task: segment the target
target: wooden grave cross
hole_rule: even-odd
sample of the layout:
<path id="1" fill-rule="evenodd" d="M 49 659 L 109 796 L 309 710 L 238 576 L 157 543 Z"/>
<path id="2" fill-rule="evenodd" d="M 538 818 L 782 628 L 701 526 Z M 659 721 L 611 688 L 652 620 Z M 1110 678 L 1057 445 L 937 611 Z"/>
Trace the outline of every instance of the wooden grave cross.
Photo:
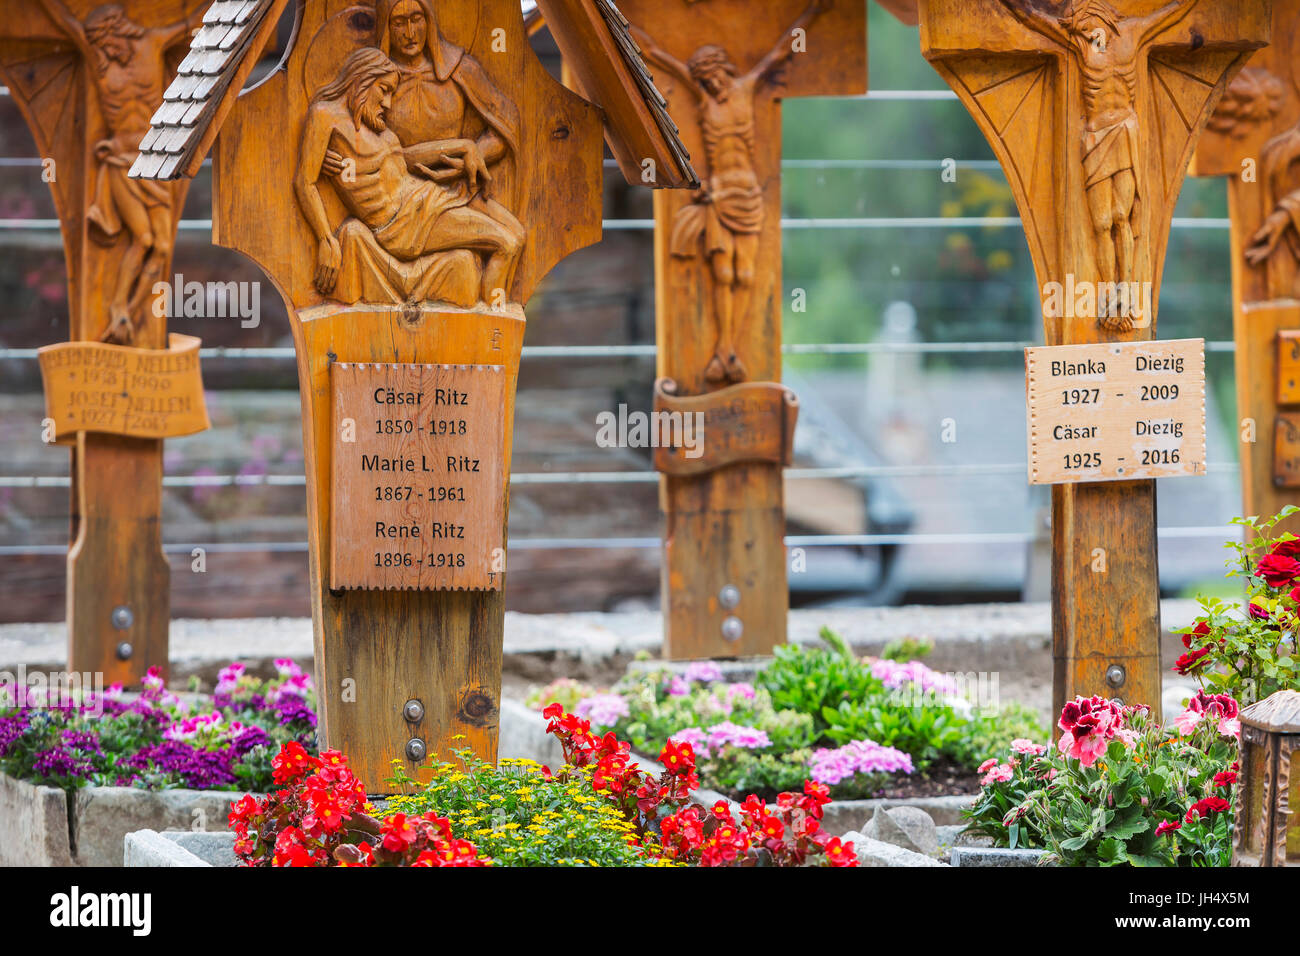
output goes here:
<path id="1" fill-rule="evenodd" d="M 1048 345 L 1140 341 L 1154 338 L 1156 305 L 1172 213 L 1195 141 L 1232 74 L 1269 36 L 1268 5 L 1227 0 L 1070 0 L 1051 6 L 1041 0 L 920 0 L 921 51 L 958 95 L 995 150 L 1017 200 L 1044 300 L 1044 328 Z M 1154 480 L 1056 484 L 1052 488 L 1054 693 L 1056 711 L 1073 696 L 1099 694 L 1159 708 L 1162 678 Z M 1050 288 L 1136 289 L 1134 296 L 1107 295 L 1092 314 L 1057 315 L 1046 307 Z"/>
<path id="2" fill-rule="evenodd" d="M 1236 378 L 1244 515 L 1272 516 L 1288 504 L 1300 504 L 1300 230 L 1300 63 L 1300 4 L 1294 0 L 1273 0 L 1271 45 L 1255 53 L 1228 87 L 1198 145 L 1192 164 L 1192 175 L 1228 177 Z"/>
<path id="3" fill-rule="evenodd" d="M 71 447 L 71 543 L 67 567 L 68 668 L 134 686 L 150 666 L 168 664 L 169 568 L 161 543 L 162 440 L 207 428 L 195 338 L 167 335 L 165 310 L 155 308 L 157 283 L 170 281 L 172 249 L 187 184 L 131 181 L 126 173 L 203 11 L 202 0 L 28 0 L 7 5 L 0 23 L 0 74 L 33 133 L 60 220 L 68 272 L 70 342 L 40 350 L 46 389 L 46 436 Z"/>
<path id="4" fill-rule="evenodd" d="M 680 659 L 763 655 L 785 641 L 788 605 L 783 468 L 790 463 L 798 405 L 794 393 L 780 383 L 783 303 L 781 213 L 782 99 L 803 96 L 857 95 L 866 92 L 866 5 L 858 0 L 786 0 L 761 4 L 740 0 L 622 0 L 621 7 L 700 168 L 702 186 L 698 191 L 655 194 L 657 373 L 654 410 L 673 427 L 671 440 L 661 436 L 654 463 L 661 474 L 664 550 L 661 588 L 667 656 Z"/>
<path id="5" fill-rule="evenodd" d="M 214 239 L 253 258 L 276 283 L 288 305 L 299 360 L 308 489 L 315 652 L 324 740 L 347 753 L 372 792 L 385 792 L 393 758 L 405 758 L 411 771 L 464 745 L 490 761 L 496 757 L 503 644 L 506 512 L 515 389 L 525 327 L 524 305 L 544 275 L 562 257 L 601 238 L 603 122 L 623 165 L 639 174 L 647 161 L 659 171 L 653 186 L 694 185 L 694 174 L 641 66 L 606 0 L 576 0 L 563 4 L 584 56 L 601 62 L 600 109 L 552 80 L 529 48 L 517 0 L 382 0 L 364 5 L 342 0 L 300 1 L 296 37 L 279 69 L 235 98 L 285 1 L 269 0 L 255 17 L 237 22 L 240 0 L 222 0 L 208 14 L 230 32 L 195 37 L 192 85 L 184 66 L 134 172 L 143 176 L 192 175 L 214 137 Z M 245 59 L 221 59 L 225 45 L 246 47 Z"/>

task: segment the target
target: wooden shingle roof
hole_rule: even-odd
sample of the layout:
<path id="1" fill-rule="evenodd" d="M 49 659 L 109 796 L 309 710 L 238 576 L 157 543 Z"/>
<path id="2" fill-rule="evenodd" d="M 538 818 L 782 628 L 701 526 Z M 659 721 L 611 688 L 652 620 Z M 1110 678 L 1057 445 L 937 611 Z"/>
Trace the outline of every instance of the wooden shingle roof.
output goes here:
<path id="1" fill-rule="evenodd" d="M 218 115 L 239 91 L 272 34 L 287 0 L 216 0 L 204 14 L 203 25 L 192 38 L 190 52 L 181 63 L 177 75 L 164 94 L 164 102 L 155 113 L 130 173 L 133 177 L 164 180 L 195 176 L 220 126 Z"/>
<path id="2" fill-rule="evenodd" d="M 658 188 L 695 187 L 699 182 L 676 128 L 628 30 L 628 23 L 611 0 L 542 0 L 540 5 L 557 43 L 577 74 L 588 97 L 605 111 L 607 139 L 628 182 Z M 153 120 L 129 175 L 140 178 L 164 180 L 195 176 L 225 117 L 274 30 L 288 0 L 215 0 L 205 15 L 203 24 Z M 653 161 L 653 175 L 647 175 L 647 160 Z"/>

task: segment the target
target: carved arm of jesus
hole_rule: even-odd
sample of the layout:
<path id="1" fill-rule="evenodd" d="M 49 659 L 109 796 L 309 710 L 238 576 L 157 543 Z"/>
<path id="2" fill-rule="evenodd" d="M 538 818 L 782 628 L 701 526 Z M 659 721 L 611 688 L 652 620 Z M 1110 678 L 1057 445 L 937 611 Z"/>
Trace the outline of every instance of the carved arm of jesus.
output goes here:
<path id="1" fill-rule="evenodd" d="M 338 169 L 342 168 L 342 158 L 328 148 L 333 129 L 323 115 L 314 112 L 309 115 L 303 135 L 299 167 L 294 182 L 294 189 L 301 209 L 318 241 L 317 265 L 314 282 L 320 293 L 327 295 L 333 291 L 342 259 L 341 245 L 330 229 L 328 214 L 319 190 L 319 180 L 322 175 L 328 175 L 325 168 L 327 155 L 332 154 L 338 161 Z"/>
<path id="2" fill-rule="evenodd" d="M 422 143 L 403 149 L 408 168 L 436 182 L 447 183 L 462 177 L 466 178 L 470 191 L 476 191 L 481 180 L 485 197 L 492 178 L 480 145 L 472 140 L 458 139 Z M 321 170 L 327 176 L 338 176 L 344 171 L 345 163 L 343 156 L 332 149 L 327 149 L 324 155 Z"/>

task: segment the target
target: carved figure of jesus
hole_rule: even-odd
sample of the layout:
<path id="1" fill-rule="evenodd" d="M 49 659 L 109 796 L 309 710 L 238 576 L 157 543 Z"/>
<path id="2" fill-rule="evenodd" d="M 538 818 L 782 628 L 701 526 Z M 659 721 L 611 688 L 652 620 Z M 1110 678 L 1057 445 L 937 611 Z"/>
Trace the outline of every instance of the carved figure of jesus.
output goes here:
<path id="1" fill-rule="evenodd" d="M 1095 258 L 1102 282 L 1134 282 L 1136 237 L 1140 234 L 1143 192 L 1139 168 L 1139 120 L 1136 108 L 1138 74 L 1141 58 L 1155 38 L 1187 16 L 1197 0 L 1177 0 L 1145 16 L 1123 17 L 1106 0 L 1070 0 L 1062 16 L 1052 16 L 1032 5 L 1033 0 L 1000 0 L 1025 25 L 1072 52 L 1080 68 L 1085 122 L 1081 154 L 1085 189 L 1095 242 Z M 1126 331 L 1132 328 L 1132 317 L 1108 311 L 1101 316 L 1101 324 L 1108 329 Z"/>
<path id="2" fill-rule="evenodd" d="M 342 259 L 340 239 L 332 230 L 320 190 L 320 181 L 329 179 L 352 216 L 369 230 L 383 250 L 397 260 L 410 262 L 430 253 L 462 249 L 485 255 L 480 295 L 485 304 L 500 304 L 510 285 L 525 239 L 525 229 L 506 208 L 486 195 L 490 175 L 480 149 L 469 139 L 442 140 L 405 146 L 385 121 L 399 83 L 399 70 L 379 49 L 368 47 L 353 52 L 334 81 L 319 90 L 312 101 L 302 137 L 299 170 L 294 184 L 299 203 L 318 241 L 315 283 L 322 295 L 333 292 Z"/>
<path id="3" fill-rule="evenodd" d="M 632 33 L 648 59 L 694 91 L 698 106 L 707 167 L 704 184 L 692 203 L 678 212 L 669 242 L 672 256 L 694 259 L 702 251 L 711 271 L 713 303 L 717 328 L 717 345 L 704 373 L 710 383 L 744 381 L 747 373 L 736 352 L 736 343 L 753 309 L 753 290 L 760 235 L 764 224 L 764 201 L 754 156 L 756 131 L 755 94 L 794 53 L 793 32 L 805 28 L 832 6 L 831 0 L 813 0 L 780 41 L 750 70 L 743 75 L 722 46 L 702 45 L 685 64 L 661 48 L 644 31 L 634 28 Z"/>
<path id="4" fill-rule="evenodd" d="M 128 243 L 108 305 L 108 321 L 100 340 L 117 344 L 130 344 L 147 313 L 146 301 L 155 283 L 164 277 L 175 227 L 171 190 L 165 182 L 129 178 L 128 173 L 167 85 L 166 51 L 187 40 L 191 26 L 187 21 L 149 30 L 132 21 L 119 4 L 107 4 L 94 9 L 83 23 L 59 0 L 39 0 L 52 18 L 66 31 L 81 52 L 93 81 L 99 110 L 108 135 L 93 146 L 97 167 L 87 218 L 105 239 L 112 242 L 125 229 Z"/>

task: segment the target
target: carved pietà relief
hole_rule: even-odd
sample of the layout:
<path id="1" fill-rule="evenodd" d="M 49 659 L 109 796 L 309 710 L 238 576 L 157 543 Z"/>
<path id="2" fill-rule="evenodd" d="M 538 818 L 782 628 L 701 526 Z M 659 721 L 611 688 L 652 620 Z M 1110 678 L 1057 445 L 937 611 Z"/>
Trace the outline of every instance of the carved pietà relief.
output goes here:
<path id="1" fill-rule="evenodd" d="M 441 302 L 464 308 L 497 308 L 517 301 L 511 291 L 527 232 L 513 212 L 513 167 L 519 143 L 519 112 L 472 56 L 439 35 L 433 7 L 427 0 L 381 0 L 377 7 L 375 45 L 352 51 L 331 81 L 315 90 L 303 130 L 295 189 L 301 209 L 316 240 L 314 285 L 322 295 L 346 303 L 401 304 L 414 301 Z M 328 185 L 347 211 L 341 223 L 332 221 L 321 191 Z"/>

